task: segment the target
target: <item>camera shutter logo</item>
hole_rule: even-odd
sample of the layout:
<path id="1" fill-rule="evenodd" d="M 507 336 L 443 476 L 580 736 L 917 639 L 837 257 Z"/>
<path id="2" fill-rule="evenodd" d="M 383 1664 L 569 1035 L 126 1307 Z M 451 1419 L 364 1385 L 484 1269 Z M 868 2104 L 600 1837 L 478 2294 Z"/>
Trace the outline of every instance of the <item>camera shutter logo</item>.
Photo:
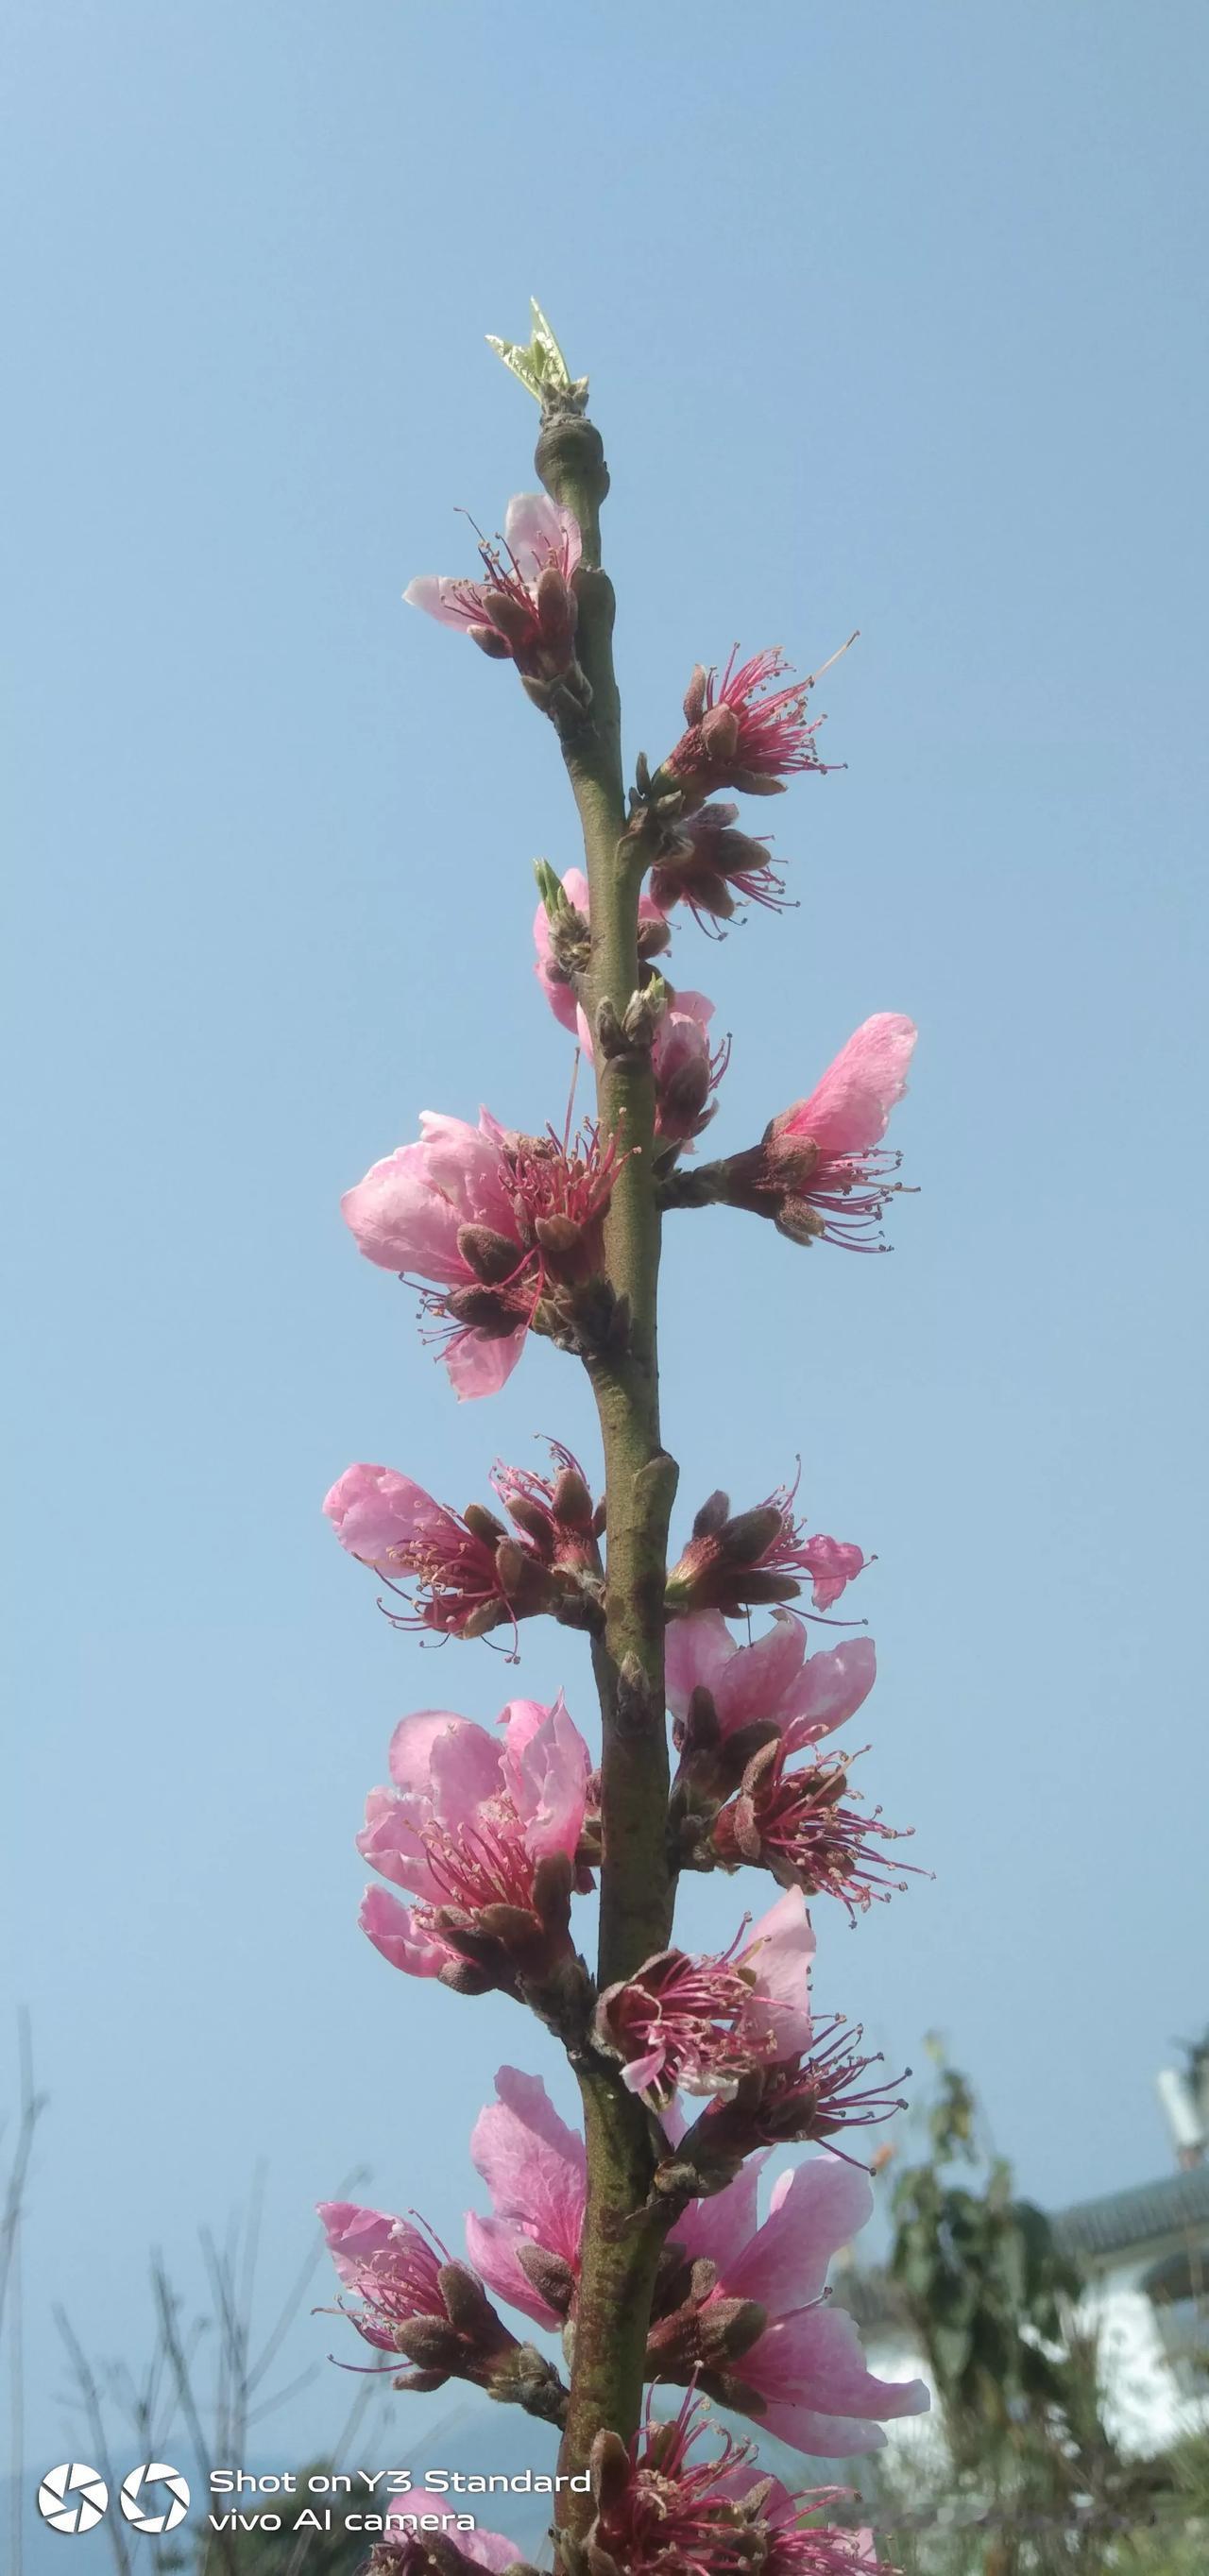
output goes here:
<path id="1" fill-rule="evenodd" d="M 74 2462 L 57 2465 L 45 2474 L 37 2490 L 37 2508 L 42 2517 L 56 2532 L 74 2536 L 90 2531 L 101 2521 L 107 2509 L 109 2499 L 107 2486 L 96 2470 L 85 2464 Z"/>
<path id="2" fill-rule="evenodd" d="M 153 2461 L 139 2465 L 123 2481 L 120 2494 L 121 2513 L 129 2523 L 142 2532 L 157 2535 L 174 2530 L 185 2518 L 190 2504 L 190 2489 L 183 2475 L 168 2464 Z M 144 2497 L 144 2487 L 159 2490 L 158 2496 Z"/>

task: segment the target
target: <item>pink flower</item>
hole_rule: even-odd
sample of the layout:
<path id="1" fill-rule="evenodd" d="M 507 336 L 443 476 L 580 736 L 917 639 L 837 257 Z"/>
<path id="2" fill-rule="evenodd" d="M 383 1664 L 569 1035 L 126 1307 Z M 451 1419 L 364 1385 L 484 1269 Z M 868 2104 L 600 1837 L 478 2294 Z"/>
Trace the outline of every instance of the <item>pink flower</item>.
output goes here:
<path id="1" fill-rule="evenodd" d="M 710 2312 L 728 2302 L 750 2302 L 767 2316 L 764 2329 L 727 2371 L 725 2390 L 706 2371 L 703 2385 L 727 2405 L 756 2414 L 768 2433 L 818 2457 L 847 2457 L 882 2446 L 881 2421 L 926 2410 L 929 2400 L 924 2382 L 887 2383 L 868 2374 L 853 2320 L 827 2301 L 827 2268 L 833 2254 L 851 2241 L 873 2212 L 873 2194 L 866 2172 L 843 2158 L 825 2155 L 806 2161 L 774 2184 L 768 2219 L 751 2230 L 752 2199 L 736 2190 L 721 2196 L 731 2209 L 706 2218 L 705 2243 L 717 2279 L 691 2320 L 681 2325 L 681 2346 L 690 2340 L 689 2323 L 708 2350 Z M 691 2254 L 696 2251 L 692 2212 L 675 2233 Z M 662 2330 L 665 2342 L 673 2343 L 669 2322 Z M 695 2367 L 683 2354 L 680 2367 Z"/>
<path id="2" fill-rule="evenodd" d="M 733 2094 L 745 2074 L 799 2055 L 811 2037 L 810 1968 L 815 1944 L 801 1891 L 789 1889 L 762 1918 L 741 1950 L 742 1928 L 727 1953 L 696 1958 L 676 1949 L 649 1958 L 630 1980 L 606 1988 L 597 2003 L 597 2043 L 622 2061 L 623 2083 L 659 2108 L 680 2088 L 695 2093 Z"/>
<path id="3" fill-rule="evenodd" d="M 732 1870 L 743 1864 L 766 1867 L 782 1885 L 799 1887 L 807 1896 L 825 1892 L 840 1898 L 853 1921 L 856 1911 L 904 1890 L 905 1882 L 892 1876 L 879 1844 L 904 1838 L 904 1831 L 883 1825 L 878 1809 L 868 1816 L 843 1803 L 848 1777 L 843 1765 L 821 1763 L 791 1772 L 783 1739 L 760 1747 L 747 1764 L 738 1796 L 714 1815 L 708 1845 L 719 1865 Z"/>
<path id="4" fill-rule="evenodd" d="M 517 495 L 508 503 L 503 540 L 493 545 L 480 537 L 478 547 L 484 575 L 479 581 L 435 576 L 418 576 L 408 586 L 403 598 L 441 622 L 462 629 L 493 658 L 511 658 L 523 674 L 545 680 L 567 674 L 573 662 L 577 609 L 571 578 L 581 556 L 581 533 L 572 513 L 544 495 Z"/>
<path id="5" fill-rule="evenodd" d="M 444 1114 L 422 1114 L 422 1139 L 381 1159 L 341 1201 L 342 1212 L 363 1254 L 379 1266 L 435 1284 L 422 1287 L 422 1305 L 446 1327 L 444 1359 L 456 1391 L 464 1398 L 495 1392 L 510 1376 L 551 1282 L 592 1276 L 602 1265 L 601 1221 L 611 1193 L 616 1154 L 589 1128 L 572 1147 L 503 1130 L 485 1110 L 477 1128 Z"/>
<path id="6" fill-rule="evenodd" d="M 552 874 L 544 879 L 551 899 L 540 900 L 534 917 L 535 971 L 554 1016 L 574 1036 L 578 1029 L 579 995 L 589 966 L 590 900 L 587 876 L 577 868 L 570 868 L 561 879 L 561 900 Z M 662 908 L 645 890 L 639 900 L 639 955 L 647 960 L 668 946 L 668 934 Z"/>
<path id="7" fill-rule="evenodd" d="M 441 1504 L 410 1478 L 381 1465 L 351 1465 L 329 1490 L 322 1506 L 344 1548 L 395 1586 L 401 1577 L 414 1583 L 420 1605 L 410 1620 L 396 1622 L 463 1637 L 482 1635 L 504 1619 L 544 1605 L 545 1590 L 540 1571 L 489 1515 L 476 1510 L 476 1527 Z M 533 1599 L 534 1576 L 542 1597 Z"/>
<path id="8" fill-rule="evenodd" d="M 391 1741 L 392 1787 L 371 1790 L 358 1848 L 380 1874 L 410 1894 L 410 1906 L 372 1887 L 362 1904 L 361 1925 L 379 1952 L 406 1972 L 468 1987 L 510 1983 L 515 1972 L 537 1975 L 570 1951 L 567 1923 L 571 1887 L 580 1881 L 575 1858 L 586 1813 L 591 1760 L 560 1696 L 552 1706 L 516 1701 L 503 1712 L 504 1745 L 473 1722 L 447 1712 L 427 1710 L 402 1719 Z M 501 1946 L 498 1962 L 483 1954 L 493 1939 Z"/>
<path id="9" fill-rule="evenodd" d="M 918 1034 L 912 1021 L 901 1014 L 879 1013 L 866 1020 L 847 1042 L 811 1094 L 774 1118 L 760 1149 L 782 1201 L 776 1220 L 781 1229 L 804 1239 L 820 1237 L 853 1249 L 879 1249 L 868 1239 L 882 1218 L 887 1198 L 902 1186 L 888 1177 L 898 1169 L 901 1157 L 881 1147 L 892 1110 L 907 1089 L 907 1071 Z"/>
<path id="10" fill-rule="evenodd" d="M 828 1610 L 867 1563 L 860 1547 L 820 1533 L 809 1536 L 792 1511 L 797 1489 L 796 1485 L 778 1488 L 763 1504 L 732 1516 L 728 1495 L 718 1490 L 696 1515 L 690 1543 L 668 1575 L 665 1598 L 670 1616 L 713 1608 L 733 1616 L 750 1606 L 793 1600 L 800 1591 L 802 1574 L 812 1577 L 814 1608 Z"/>
<path id="11" fill-rule="evenodd" d="M 652 1059 L 656 1090 L 655 1136 L 665 1143 L 686 1147 L 705 1130 L 717 1107 L 714 1096 L 729 1063 L 730 1039 L 712 1050 L 707 1032 L 716 1007 L 704 994 L 669 987 L 669 1002 L 656 1024 L 652 1046 Z"/>
<path id="12" fill-rule="evenodd" d="M 785 909 L 784 883 L 771 866 L 765 840 L 753 838 L 735 828 L 739 810 L 733 803 L 705 805 L 672 829 L 650 876 L 650 893 L 656 905 L 665 913 L 682 901 L 702 925 L 732 918 L 738 902 L 750 901 L 770 910 Z"/>
<path id="13" fill-rule="evenodd" d="M 711 1049 L 708 1032 L 716 1005 L 702 993 L 664 985 L 666 1000 L 655 1022 L 651 1046 L 656 1095 L 655 1136 L 665 1146 L 684 1148 L 704 1130 L 715 1113 L 714 1097 L 730 1059 L 730 1039 Z M 592 1034 L 585 1009 L 578 1007 L 575 1023 L 581 1049 L 588 1062 L 595 1061 Z"/>
<path id="14" fill-rule="evenodd" d="M 394 2328 L 417 2317 L 444 2316 L 445 2308 L 439 2278 L 441 2267 L 450 2260 L 445 2250 L 406 2220 L 346 2202 L 320 2204 L 318 2211 L 332 2258 L 341 2281 L 363 2305 L 350 2313 L 365 2339 L 382 2350 L 398 2350 Z"/>
<path id="15" fill-rule="evenodd" d="M 687 729 L 663 763 L 653 784 L 656 793 L 679 788 L 686 810 L 700 806 L 711 793 L 728 787 L 752 794 L 781 793 L 787 772 L 825 769 L 813 740 L 822 719 L 807 722 L 807 700 L 817 674 L 773 689 L 789 668 L 779 649 L 765 650 L 739 666 L 736 646 L 719 681 L 716 669 L 697 665 L 683 704 Z"/>
<path id="16" fill-rule="evenodd" d="M 576 1573 L 600 1571 L 598 1538 L 603 1526 L 603 1505 L 597 1507 L 580 1463 L 564 1444 L 552 1440 L 548 1444 L 555 1473 L 548 1477 L 497 1460 L 490 1479 L 501 1502 L 542 1565 Z"/>
<path id="17" fill-rule="evenodd" d="M 774 1613 L 772 1626 L 751 1645 L 738 1646 L 719 1611 L 675 1619 L 668 1631 L 666 1661 L 668 1703 L 678 1723 L 677 1743 L 697 1689 L 710 1695 L 723 1741 L 754 1726 L 774 1726 L 794 1751 L 819 1741 L 854 1715 L 873 1686 L 877 1665 L 873 1640 L 863 1637 L 846 1640 L 836 1647 L 807 1656 L 805 1630 L 788 1612 Z"/>
<path id="18" fill-rule="evenodd" d="M 583 2140 L 559 2118 L 540 2080 L 505 2066 L 496 2076 L 497 2103 L 481 2111 L 471 2138 L 471 2156 L 492 2197 L 493 2215 L 466 2214 L 466 2243 L 473 2263 L 491 2289 L 540 2325 L 557 2326 L 563 2322 L 577 2280 L 586 2189 L 586 2158 Z"/>
<path id="19" fill-rule="evenodd" d="M 590 2535 L 598 2564 L 629 2576 L 739 2576 L 764 2561 L 753 2554 L 758 2542 L 763 2483 L 751 2505 L 753 2453 L 750 2444 L 737 2443 L 709 2420 L 704 2408 L 690 2397 L 672 2421 L 658 2422 L 648 2411 L 643 2426 L 626 2449 L 613 2432 L 598 2434 L 591 2463 L 599 2510 Z M 694 2455 L 709 2436 L 722 2445 L 708 2460 Z"/>
<path id="20" fill-rule="evenodd" d="M 882 2063 L 880 2056 L 859 2054 L 863 2029 L 836 2019 L 813 2028 L 809 2055 L 765 2067 L 742 2081 L 732 2101 L 710 2103 L 684 2144 L 681 2152 L 713 2177 L 749 2157 L 760 2147 L 804 2143 L 828 2143 L 848 2130 L 883 2123 L 907 2105 L 883 2080 L 867 2083 L 869 2069 Z M 846 2150 L 836 2147 L 836 2154 L 845 2158 Z"/>

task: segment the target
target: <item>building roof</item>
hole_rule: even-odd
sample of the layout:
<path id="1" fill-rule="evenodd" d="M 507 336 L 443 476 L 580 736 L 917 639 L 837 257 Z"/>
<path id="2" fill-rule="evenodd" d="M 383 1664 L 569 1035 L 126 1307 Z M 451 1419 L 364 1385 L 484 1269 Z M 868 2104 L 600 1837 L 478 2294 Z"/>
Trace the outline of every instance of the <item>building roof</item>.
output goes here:
<path id="1" fill-rule="evenodd" d="M 1189 2228 L 1209 2228 L 1209 2163 L 1161 2179 L 1073 2205 L 1050 2216 L 1055 2238 L 1061 2250 L 1075 2257 L 1097 2257 L 1143 2246 Z"/>
<path id="2" fill-rule="evenodd" d="M 1058 2249 L 1078 2260 L 1108 2256 L 1129 2250 L 1139 2251 L 1190 2228 L 1200 2234 L 1209 2229 L 1209 2163 L 1202 2166 L 1074 2205 L 1049 2215 Z M 896 2283 L 882 2266 L 837 2265 L 832 2276 L 835 2299 L 866 2332 L 910 2331 L 910 2311 Z"/>

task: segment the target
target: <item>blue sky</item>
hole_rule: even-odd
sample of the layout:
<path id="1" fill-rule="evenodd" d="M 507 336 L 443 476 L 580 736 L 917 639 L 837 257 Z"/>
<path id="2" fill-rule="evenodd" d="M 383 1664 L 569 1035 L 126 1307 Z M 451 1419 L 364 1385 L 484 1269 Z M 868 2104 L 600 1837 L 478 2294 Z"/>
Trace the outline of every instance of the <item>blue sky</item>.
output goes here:
<path id="1" fill-rule="evenodd" d="M 8 623 L 12 1388 L 7 1569 L 18 1775 L 10 1953 L 49 2091 L 27 2243 L 31 2451 L 62 2457 L 55 2298 L 95 2349 L 139 2351 L 152 2239 L 192 2278 L 198 2219 L 220 2220 L 269 2160 L 268 2259 L 291 2263 L 315 2200 L 364 2163 L 376 2197 L 456 2234 L 471 2178 L 462 2142 L 501 2060 L 559 2075 L 537 2026 L 394 1977 L 357 1934 L 355 1828 L 398 1714 L 434 1702 L 489 1720 L 515 1686 L 589 1714 L 586 1657 L 562 1632 L 527 1632 L 519 1677 L 483 1647 L 430 1655 L 390 1631 L 318 1516 L 323 1489 L 351 1457 L 391 1460 L 458 1504 L 545 1431 L 594 1456 L 590 1407 L 572 1364 L 536 1349 L 494 1404 L 454 1406 L 401 1290 L 355 1258 L 337 1196 L 429 1106 L 537 1125 L 563 1108 L 568 1049 L 530 979 L 531 859 L 579 855 L 553 740 L 506 673 L 399 604 L 412 573 L 467 565 L 464 506 L 489 527 L 532 478 L 533 408 L 484 349 L 540 296 L 593 392 L 614 470 L 607 520 L 629 755 L 668 748 L 691 664 L 777 641 L 809 669 L 859 625 L 862 641 L 824 683 L 827 755 L 848 765 L 765 810 L 802 908 L 674 951 L 735 1038 L 717 1136 L 743 1144 L 872 1009 L 909 1009 L 923 1034 L 897 1136 L 922 1194 L 898 1206 L 893 1261 L 798 1252 L 735 1216 L 680 1218 L 666 1264 L 666 1430 L 682 1466 L 682 1523 L 715 1483 L 755 1500 L 802 1462 L 810 1518 L 878 1552 L 861 1594 L 882 1658 L 865 1783 L 936 1875 L 850 1933 L 838 1912 L 820 1921 L 819 1999 L 861 2018 L 897 2064 L 944 2028 L 1029 2191 L 1052 2203 L 1147 2176 L 1168 2160 L 1150 2084 L 1172 2037 L 1205 2021 L 1201 1684 L 1204 902 L 1197 823 L 1204 745 L 1204 14 L 1189 6 L 1025 6 L 596 8 L 11 0 L 6 41 Z M 692 1891 L 687 1929 L 725 1939 L 740 1900 L 721 1882 Z M 325 2382 L 292 2421 L 304 2447 L 346 2404 Z"/>

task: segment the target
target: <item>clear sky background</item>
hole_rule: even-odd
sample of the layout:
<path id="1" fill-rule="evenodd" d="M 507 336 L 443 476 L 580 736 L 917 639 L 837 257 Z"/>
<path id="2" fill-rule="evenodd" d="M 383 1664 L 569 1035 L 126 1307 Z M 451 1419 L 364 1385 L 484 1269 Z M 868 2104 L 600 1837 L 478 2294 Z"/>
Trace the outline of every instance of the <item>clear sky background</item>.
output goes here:
<path id="1" fill-rule="evenodd" d="M 687 1516 L 715 1483 L 751 1501 L 802 1464 L 811 1521 L 878 1551 L 859 1594 L 882 1657 L 865 1782 L 935 1874 L 856 1929 L 820 1908 L 819 2000 L 859 2016 L 897 2064 L 941 2026 L 1029 2192 L 1052 2204 L 1149 2177 L 1170 2161 L 1151 2086 L 1172 2037 L 1205 2023 L 1203 1595 L 1203 993 L 1205 14 L 1193 5 L 692 6 L 402 5 L 402 0 L 9 0 L 5 44 L 7 644 L 13 1350 L 8 1536 L 16 1786 L 10 1959 L 48 2088 L 26 2256 L 31 2456 L 64 2454 L 55 2298 L 95 2349 L 139 2353 L 151 2240 L 193 2281 L 198 2219 L 221 2220 L 268 2159 L 270 2267 L 293 2262 L 313 2203 L 363 2163 L 383 2205 L 422 2208 L 451 2240 L 472 2190 L 465 2135 L 500 2060 L 559 2075 L 536 2024 L 399 1979 L 358 1935 L 355 1827 L 399 1713 L 436 1702 L 488 1720 L 516 1687 L 590 1715 L 586 1654 L 561 1632 L 527 1631 L 519 1676 L 483 1647 L 430 1654 L 390 1631 L 318 1515 L 325 1486 L 351 1458 L 387 1459 L 459 1504 L 546 1431 L 595 1456 L 590 1407 L 573 1365 L 538 1347 L 495 1402 L 458 1407 L 416 1334 L 409 1295 L 355 1257 L 336 1200 L 430 1106 L 533 1126 L 562 1113 L 570 1052 L 531 980 L 532 857 L 579 855 L 554 740 L 507 673 L 399 604 L 414 571 L 471 569 L 461 504 L 488 528 L 531 482 L 536 411 L 483 347 L 540 297 L 593 390 L 614 473 L 607 520 L 629 755 L 669 748 L 691 664 L 779 641 L 806 670 L 860 626 L 862 641 L 823 685 L 828 755 L 849 765 L 763 810 L 802 906 L 712 946 L 678 931 L 678 979 L 712 992 L 735 1047 L 716 1136 L 744 1144 L 873 1009 L 910 1010 L 923 1034 L 897 1136 L 922 1194 L 896 1208 L 892 1261 L 798 1252 L 739 1217 L 680 1218 L 666 1261 L 666 1423 Z M 741 1900 L 721 1881 L 693 1892 L 689 1929 L 725 1940 Z M 319 2439 L 349 2392 L 326 2379 L 297 2408 L 289 2443 Z M 322 2319 L 295 2338 L 300 2363 L 338 2332 Z"/>

